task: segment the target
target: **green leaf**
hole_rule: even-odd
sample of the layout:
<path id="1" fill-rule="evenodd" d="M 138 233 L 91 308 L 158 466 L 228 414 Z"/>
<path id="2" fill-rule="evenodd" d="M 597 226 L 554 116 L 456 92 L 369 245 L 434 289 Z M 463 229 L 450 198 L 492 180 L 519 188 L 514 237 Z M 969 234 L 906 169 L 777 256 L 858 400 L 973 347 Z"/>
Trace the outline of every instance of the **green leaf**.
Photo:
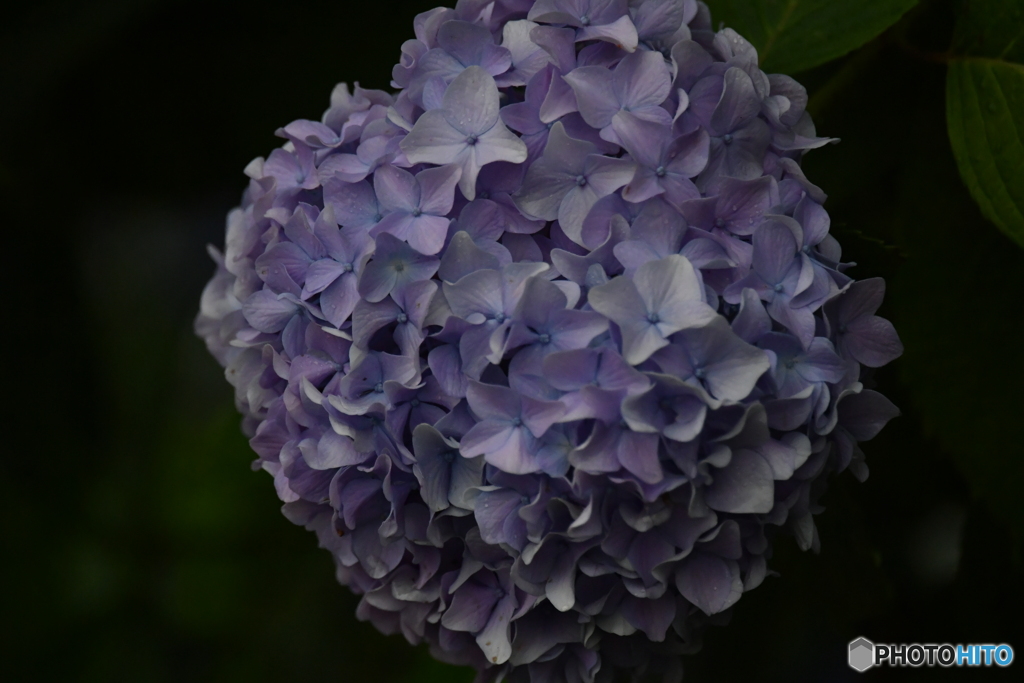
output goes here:
<path id="1" fill-rule="evenodd" d="M 762 68 L 769 72 L 791 74 L 808 69 L 844 55 L 872 39 L 894 23 L 907 11 L 916 4 L 918 0 L 708 0 L 715 28 L 721 22 L 737 31 L 757 48 Z"/>
<path id="2" fill-rule="evenodd" d="M 992 3 L 964 3 L 955 31 L 952 50 L 957 56 L 950 62 L 947 77 L 946 101 L 948 133 L 963 181 L 986 217 L 1020 245 L 1024 247 L 1024 64 L 1024 0 Z"/>
<path id="3" fill-rule="evenodd" d="M 950 63 L 947 79 L 947 116 L 949 136 L 962 178 L 985 216 L 1024 248 L 1024 66 L 980 58 L 957 59 Z"/>

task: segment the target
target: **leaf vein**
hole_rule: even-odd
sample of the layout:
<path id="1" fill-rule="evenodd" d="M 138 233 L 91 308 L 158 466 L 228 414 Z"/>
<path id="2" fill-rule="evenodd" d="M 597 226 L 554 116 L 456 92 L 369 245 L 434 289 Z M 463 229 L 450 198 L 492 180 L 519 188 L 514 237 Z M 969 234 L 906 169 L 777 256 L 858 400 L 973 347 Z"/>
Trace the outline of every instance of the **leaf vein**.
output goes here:
<path id="1" fill-rule="evenodd" d="M 1020 151 L 1018 158 L 1024 156 L 1024 145 L 1022 145 L 1022 139 L 1021 132 L 1017 125 L 1016 117 L 1013 115 L 1010 101 L 1007 97 L 1000 80 L 990 68 L 990 73 L 995 84 L 995 89 L 1003 103 L 1004 108 L 1008 114 L 1014 134 L 1016 138 L 1016 146 Z M 997 175 L 1002 183 L 1010 205 L 1020 221 L 1024 221 L 1024 215 L 1014 198 L 1006 181 L 999 172 L 999 165 L 993 152 L 993 164 L 996 169 Z M 988 139 L 987 130 L 987 126 L 985 126 L 986 132 L 986 139 Z"/>
<path id="2" fill-rule="evenodd" d="M 799 0 L 789 0 L 784 11 L 776 25 L 774 32 L 769 31 L 761 54 L 761 61 L 764 61 L 779 36 L 785 28 L 797 5 L 799 4 Z"/>

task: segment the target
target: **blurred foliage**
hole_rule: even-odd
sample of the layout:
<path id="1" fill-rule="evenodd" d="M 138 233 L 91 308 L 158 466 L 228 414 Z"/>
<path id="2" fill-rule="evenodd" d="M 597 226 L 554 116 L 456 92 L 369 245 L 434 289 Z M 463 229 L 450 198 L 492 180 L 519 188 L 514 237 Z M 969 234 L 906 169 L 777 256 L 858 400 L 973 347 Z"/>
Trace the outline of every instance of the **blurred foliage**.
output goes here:
<path id="1" fill-rule="evenodd" d="M 932 434 L 965 472 L 975 494 L 1010 523 L 1019 540 L 1024 524 L 1020 487 L 1024 479 L 1024 422 L 1020 389 L 1024 384 L 1024 355 L 1020 342 L 1021 322 L 1024 318 L 1024 253 L 983 219 L 964 191 L 952 191 L 959 183 L 947 149 L 940 164 L 930 147 L 942 132 L 941 102 L 931 102 L 932 109 L 915 122 L 914 136 L 908 142 L 908 154 L 918 161 L 905 170 L 899 180 L 904 198 L 930 196 L 929 202 L 904 201 L 895 208 L 896 238 L 909 254 L 892 285 L 893 303 L 907 351 L 899 366 L 928 434 Z"/>
<path id="2" fill-rule="evenodd" d="M 401 42 L 411 34 L 411 17 L 435 3 L 248 2 L 51 2 L 18 6 L 2 28 L 0 186 L 8 210 L 15 269 L 9 276 L 12 413 L 4 421 L 15 438 L 0 462 L 3 533 L 9 547 L 0 575 L 8 589 L 2 633 L 11 680 L 272 681 L 288 678 L 383 683 L 469 682 L 470 673 L 433 662 L 425 650 L 377 633 L 353 617 L 357 599 L 335 583 L 330 558 L 309 534 L 282 518 L 269 476 L 247 470 L 252 458 L 221 372 L 189 329 L 202 286 L 213 270 L 202 247 L 223 240 L 223 219 L 244 186 L 243 165 L 280 143 L 272 131 L 295 117 L 317 118 L 338 80 L 386 88 Z M 889 31 L 846 56 L 803 72 L 818 130 L 843 142 L 811 153 L 804 162 L 809 177 L 828 191 L 832 228 L 859 278 L 885 276 L 890 287 L 882 314 L 892 319 L 907 345 L 905 357 L 869 378 L 905 412 L 865 448 L 872 474 L 866 485 L 841 476 L 824 498 L 820 556 L 800 553 L 789 539 L 779 538 L 772 567 L 781 574 L 741 600 L 729 626 L 708 632 L 704 650 L 686 661 L 688 680 L 853 681 L 845 662 L 845 643 L 860 634 L 879 642 L 1020 642 L 1023 598 L 1019 529 L 1024 528 L 1024 422 L 1021 408 L 1024 253 L 984 218 L 959 177 L 944 118 L 946 66 L 932 57 L 949 49 L 961 4 L 955 0 L 926 0 Z M 878 679 L 971 678 L 993 672 L 925 669 L 875 670 Z M 767 67 L 779 71 L 788 58 L 769 51 Z M 845 36 L 852 16 L 830 21 Z M 1016 35 L 1003 22 L 986 35 Z M 798 44 L 779 30 L 775 45 Z M 976 36 L 953 45 L 993 44 Z M 768 33 L 750 29 L 755 45 Z"/>
<path id="3" fill-rule="evenodd" d="M 955 55 L 999 59 L 1019 64 L 1024 63 L 1024 3 L 1020 0 L 958 0 L 955 8 L 957 17 L 950 51 Z"/>

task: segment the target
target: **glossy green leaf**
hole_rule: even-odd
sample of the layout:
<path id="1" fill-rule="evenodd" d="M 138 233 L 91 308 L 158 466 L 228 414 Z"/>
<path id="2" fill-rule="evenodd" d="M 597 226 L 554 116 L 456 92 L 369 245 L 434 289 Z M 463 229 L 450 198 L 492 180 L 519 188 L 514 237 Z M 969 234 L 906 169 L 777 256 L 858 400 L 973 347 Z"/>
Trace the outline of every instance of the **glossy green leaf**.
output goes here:
<path id="1" fill-rule="evenodd" d="M 964 3 L 958 20 L 952 48 L 956 56 L 948 67 L 946 104 L 949 137 L 963 180 L 986 217 L 1020 245 L 1024 247 L 1024 63 L 1024 0 L 1010 0 L 1005 2 L 981 3 Z"/>
<path id="2" fill-rule="evenodd" d="M 758 50 L 762 68 L 769 72 L 792 74 L 819 65 L 844 55 L 872 39 L 894 23 L 915 4 L 918 0 L 708 0 L 716 29 L 721 21 L 749 40 Z"/>

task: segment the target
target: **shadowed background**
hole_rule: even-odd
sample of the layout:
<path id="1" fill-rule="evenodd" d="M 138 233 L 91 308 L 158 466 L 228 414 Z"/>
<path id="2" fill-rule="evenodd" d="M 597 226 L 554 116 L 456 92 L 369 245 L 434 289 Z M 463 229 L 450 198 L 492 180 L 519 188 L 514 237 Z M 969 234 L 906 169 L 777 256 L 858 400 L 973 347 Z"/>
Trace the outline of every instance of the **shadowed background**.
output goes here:
<path id="1" fill-rule="evenodd" d="M 223 243 L 224 218 L 247 184 L 241 168 L 283 142 L 272 131 L 296 118 L 319 119 L 338 80 L 386 90 L 402 41 L 412 37 L 412 17 L 436 2 L 244 2 L 124 1 L 47 1 L 7 9 L 0 44 L 0 182 L 7 234 L 6 287 L 9 438 L 1 464 L 5 668 L 17 680 L 248 681 L 305 680 L 389 683 L 465 682 L 472 673 L 434 663 L 425 652 L 355 621 L 356 598 L 334 582 L 331 560 L 310 534 L 284 520 L 269 476 L 248 470 L 252 457 L 221 370 L 190 330 L 202 287 L 214 269 L 204 245 Z M 863 486 L 846 474 L 833 482 L 820 517 L 821 555 L 799 553 L 789 538 L 778 541 L 772 567 L 781 574 L 739 601 L 729 626 L 708 631 L 703 652 L 686 660 L 687 680 L 836 681 L 858 677 L 846 665 L 845 643 L 861 634 L 876 642 L 1010 642 L 1024 656 L 1021 634 L 1024 425 L 1021 408 L 1024 253 L 983 218 L 959 179 L 946 134 L 943 92 L 946 67 L 929 56 L 948 47 L 956 2 L 924 1 L 889 32 L 844 58 L 796 76 L 808 87 L 819 133 L 844 140 L 806 156 L 806 173 L 831 195 L 826 207 L 855 277 L 885 276 L 890 292 L 881 313 L 893 320 L 906 345 L 906 355 L 872 379 L 905 413 L 865 447 L 872 476 Z M 1010 672 L 921 669 L 868 673 L 893 680 L 1009 676 Z"/>

